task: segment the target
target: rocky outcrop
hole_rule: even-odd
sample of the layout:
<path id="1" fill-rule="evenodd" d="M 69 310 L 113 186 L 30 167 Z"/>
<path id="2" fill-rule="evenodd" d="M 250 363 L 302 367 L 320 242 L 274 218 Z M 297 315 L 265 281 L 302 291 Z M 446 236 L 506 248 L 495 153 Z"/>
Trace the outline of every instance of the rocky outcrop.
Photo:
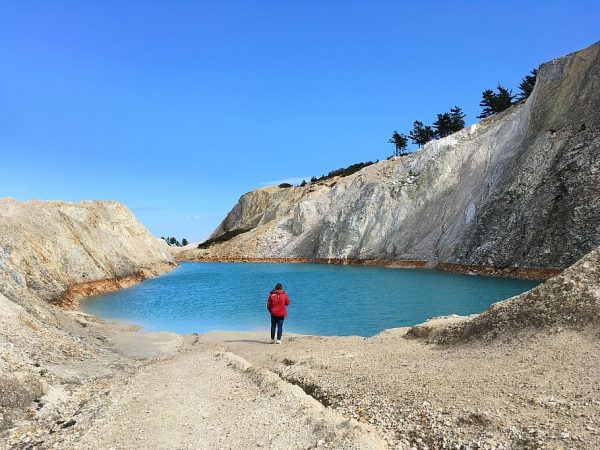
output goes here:
<path id="1" fill-rule="evenodd" d="M 600 42 L 588 48 L 541 65 L 535 89 L 528 99 L 503 112 L 443 139 L 430 142 L 420 150 L 408 156 L 371 165 L 352 175 L 292 188 L 267 187 L 245 194 L 213 234 L 212 239 L 239 230 L 250 230 L 203 250 L 187 248 L 176 257 L 183 259 L 289 257 L 355 259 L 403 259 L 427 261 L 431 266 L 439 263 L 504 268 L 510 267 L 565 268 L 600 244 L 600 66 Z"/>
<path id="2" fill-rule="evenodd" d="M 85 368 L 75 372 L 72 366 L 75 360 L 88 369 L 95 364 L 98 355 L 107 349 L 101 350 L 90 333 L 82 334 L 82 329 L 85 325 L 52 304 L 67 300 L 72 306 L 81 296 L 119 288 L 147 277 L 168 270 L 175 265 L 167 249 L 142 226 L 125 206 L 115 202 L 93 202 L 72 203 L 53 201 L 20 202 L 13 199 L 1 199 L 0 204 L 0 431 L 9 425 L 21 407 L 27 406 L 34 399 L 39 400 L 52 386 L 65 380 L 89 376 Z"/>
<path id="3" fill-rule="evenodd" d="M 163 271 L 174 262 L 166 247 L 148 232 L 124 205 L 114 202 L 98 202 L 90 201 L 75 203 L 53 201 L 47 202 L 41 201 L 21 202 L 11 199 L 2 199 L 0 206 L 0 291 L 6 294 L 17 288 L 24 288 L 41 299 L 52 302 L 59 301 L 62 295 L 73 285 L 133 276 L 144 276 Z"/>
<path id="4" fill-rule="evenodd" d="M 559 275 L 531 290 L 518 296 L 495 304 L 483 313 L 468 319 L 457 318 L 434 320 L 413 328 L 408 333 L 416 337 L 427 337 L 430 342 L 448 344 L 475 340 L 479 341 L 492 339 L 507 333 L 513 336 L 521 330 L 530 329 L 566 328 L 583 329 L 588 326 L 596 326 L 600 321 L 600 247 L 599 247 L 565 270 Z"/>

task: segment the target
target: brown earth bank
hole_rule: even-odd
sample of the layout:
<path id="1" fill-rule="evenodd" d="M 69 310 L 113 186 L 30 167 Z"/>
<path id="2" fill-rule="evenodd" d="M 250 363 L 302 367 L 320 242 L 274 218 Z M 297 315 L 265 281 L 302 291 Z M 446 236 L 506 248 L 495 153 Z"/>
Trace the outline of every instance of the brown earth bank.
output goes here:
<path id="1" fill-rule="evenodd" d="M 339 265 L 379 266 L 384 267 L 411 268 L 425 268 L 427 264 L 425 261 L 411 260 L 375 259 L 341 258 L 319 258 L 297 257 L 216 257 L 197 255 L 189 256 L 180 254 L 176 248 L 173 252 L 175 260 L 179 262 L 214 262 L 255 263 L 311 263 L 316 264 Z"/>
<path id="2" fill-rule="evenodd" d="M 283 258 L 255 257 L 213 257 L 200 255 L 188 257 L 182 257 L 175 248 L 173 251 L 174 257 L 177 262 L 212 262 L 235 263 L 307 263 L 314 262 L 309 258 L 297 258 L 287 257 Z"/>
<path id="3" fill-rule="evenodd" d="M 502 277 L 539 280 L 545 280 L 553 277 L 561 273 L 565 269 L 555 268 L 539 268 L 517 267 L 495 267 L 444 263 L 440 263 L 435 266 L 436 270 L 456 273 Z"/>
<path id="4" fill-rule="evenodd" d="M 112 292 L 132 286 L 152 277 L 168 272 L 176 267 L 176 263 L 168 263 L 158 264 L 151 268 L 139 271 L 129 275 L 97 280 L 82 282 L 69 285 L 63 293 L 56 299 L 52 301 L 53 304 L 62 308 L 71 309 L 75 309 L 79 307 L 79 301 L 87 297 Z"/>
<path id="5" fill-rule="evenodd" d="M 347 265 L 370 266 L 377 266 L 397 268 L 425 268 L 428 262 L 415 260 L 404 260 L 382 259 L 370 259 L 348 258 L 315 258 L 314 262 L 319 264 L 338 265 Z"/>

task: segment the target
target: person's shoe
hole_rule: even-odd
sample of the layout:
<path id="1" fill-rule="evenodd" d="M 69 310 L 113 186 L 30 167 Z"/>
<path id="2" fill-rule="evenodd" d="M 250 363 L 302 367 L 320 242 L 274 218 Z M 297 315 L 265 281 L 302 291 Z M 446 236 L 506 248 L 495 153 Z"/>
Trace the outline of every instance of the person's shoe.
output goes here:
<path id="1" fill-rule="evenodd" d="M 282 344 L 282 341 L 280 340 L 276 340 L 277 345 L 278 344 Z"/>
<path id="2" fill-rule="evenodd" d="M 271 342 L 269 343 L 274 344 L 276 343 L 276 340 L 275 339 L 271 339 Z"/>

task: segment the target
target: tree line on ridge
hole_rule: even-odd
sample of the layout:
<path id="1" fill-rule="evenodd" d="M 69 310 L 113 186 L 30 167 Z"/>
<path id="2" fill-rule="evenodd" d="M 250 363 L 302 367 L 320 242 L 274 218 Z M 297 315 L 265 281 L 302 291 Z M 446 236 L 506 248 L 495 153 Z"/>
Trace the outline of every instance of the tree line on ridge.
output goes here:
<path id="1" fill-rule="evenodd" d="M 164 240 L 169 246 L 174 246 L 178 247 L 185 246 L 189 244 L 189 241 L 185 238 L 183 238 L 181 242 L 174 237 L 161 237 L 160 239 Z"/>
<path id="2" fill-rule="evenodd" d="M 425 125 L 422 121 L 415 120 L 412 128 L 408 134 L 399 133 L 395 130 L 388 142 L 394 145 L 393 156 L 403 156 L 408 154 L 408 143 L 409 139 L 419 148 L 431 140 L 445 137 L 465 127 L 464 119 L 466 116 L 459 106 L 455 106 L 448 112 L 437 114 L 437 120 L 431 125 Z M 517 102 L 527 99 L 534 88 L 538 69 L 533 69 L 530 74 L 524 77 L 519 85 L 520 93 L 514 96 L 512 91 L 498 83 L 496 90 L 487 89 L 482 92 L 482 99 L 480 103 L 482 111 L 476 118 L 483 119 L 505 110 Z"/>
<path id="3" fill-rule="evenodd" d="M 394 145 L 392 157 L 410 154 L 408 150 L 409 140 L 419 148 L 434 139 L 439 139 L 450 135 L 464 128 L 466 115 L 459 106 L 454 106 L 450 111 L 438 114 L 436 120 L 429 126 L 420 121 L 415 119 L 411 130 L 406 135 L 395 130 L 388 142 Z M 480 105 L 482 109 L 477 118 L 484 119 L 507 109 L 514 104 L 529 97 L 535 85 L 537 73 L 537 69 L 533 69 L 530 73 L 524 77 L 519 85 L 520 94 L 513 95 L 512 90 L 506 88 L 499 83 L 495 90 L 489 89 L 483 90 Z M 335 170 L 319 177 L 312 176 L 310 183 L 322 181 L 337 176 L 347 176 L 375 162 L 368 161 L 361 163 L 353 164 L 348 167 Z M 288 188 L 293 187 L 291 183 L 280 183 L 279 188 Z M 304 179 L 299 186 L 310 184 Z"/>

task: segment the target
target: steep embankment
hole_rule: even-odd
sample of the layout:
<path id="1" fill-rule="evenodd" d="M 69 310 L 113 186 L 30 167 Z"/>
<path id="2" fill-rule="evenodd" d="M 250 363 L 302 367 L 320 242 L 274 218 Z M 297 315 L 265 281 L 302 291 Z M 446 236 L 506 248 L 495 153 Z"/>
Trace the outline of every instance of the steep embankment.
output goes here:
<path id="1" fill-rule="evenodd" d="M 514 334 L 519 331 L 529 329 L 547 329 L 553 327 L 560 327 L 582 329 L 590 325 L 597 326 L 600 321 L 600 247 L 588 254 L 557 276 L 537 287 L 516 297 L 497 303 L 481 314 L 465 320 L 443 321 L 436 326 L 428 323 L 413 328 L 410 333 L 428 337 L 431 342 L 447 344 L 475 340 L 491 339 L 506 333 Z"/>
<path id="2" fill-rule="evenodd" d="M 290 257 L 362 259 L 421 260 L 452 270 L 455 264 L 501 268 L 514 267 L 565 268 L 600 244 L 600 42 L 588 48 L 541 65 L 533 94 L 524 102 L 446 138 L 430 142 L 413 155 L 372 165 L 350 176 L 313 183 L 303 187 L 258 189 L 244 195 L 213 234 L 212 239 L 245 231 L 225 242 L 216 244 L 207 249 L 186 248 L 176 256 L 181 259 Z"/>
<path id="3" fill-rule="evenodd" d="M 1 199 L 0 207 L 0 431 L 8 426 L 19 409 L 66 380 L 73 381 L 91 376 L 89 368 L 95 365 L 109 364 L 108 359 L 97 359 L 99 354 L 106 354 L 106 349 L 100 350 L 97 344 L 107 344 L 90 330 L 82 334 L 82 327 L 88 327 L 51 304 L 58 302 L 73 304 L 81 296 L 119 288 L 152 275 L 163 272 L 174 266 L 172 258 L 164 246 L 145 229 L 125 206 L 114 202 L 91 202 L 72 203 L 53 201 L 20 202 L 13 199 Z M 97 374 L 110 369 L 103 367 Z M 81 365 L 77 371 L 72 364 Z"/>
<path id="4" fill-rule="evenodd" d="M 73 301 L 98 290 L 93 285 L 105 283 L 109 290 L 111 281 L 142 279 L 153 274 L 163 272 L 173 265 L 173 260 L 165 246 L 148 232 L 124 205 L 114 202 L 87 201 L 79 203 L 71 203 L 55 201 L 39 201 L 21 202 L 11 199 L 1 199 L 0 204 L 0 257 L 2 274 L 0 288 L 3 294 L 22 287 L 42 299 L 51 302 Z"/>

